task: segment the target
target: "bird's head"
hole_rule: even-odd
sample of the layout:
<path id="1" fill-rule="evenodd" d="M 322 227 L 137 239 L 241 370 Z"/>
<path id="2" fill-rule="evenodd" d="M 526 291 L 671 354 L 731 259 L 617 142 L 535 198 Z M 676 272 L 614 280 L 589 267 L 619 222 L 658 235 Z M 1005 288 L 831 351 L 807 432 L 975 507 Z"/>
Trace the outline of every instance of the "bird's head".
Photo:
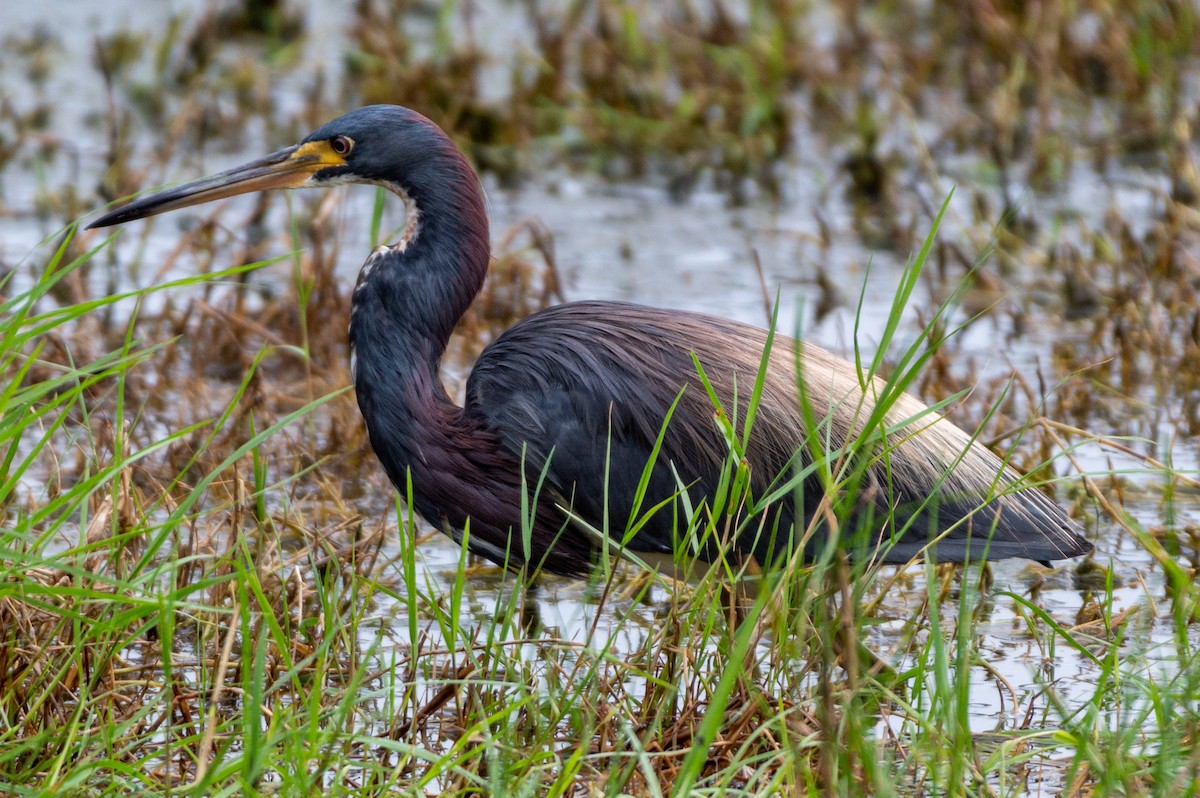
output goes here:
<path id="1" fill-rule="evenodd" d="M 459 178 L 459 162 L 465 163 L 447 136 L 426 117 L 401 106 L 376 105 L 357 109 L 327 123 L 295 145 L 213 176 L 149 195 L 107 213 L 91 223 L 88 228 L 113 225 L 244 193 L 283 188 L 325 187 L 349 182 L 385 185 L 405 197 L 416 197 L 430 186 Z"/>

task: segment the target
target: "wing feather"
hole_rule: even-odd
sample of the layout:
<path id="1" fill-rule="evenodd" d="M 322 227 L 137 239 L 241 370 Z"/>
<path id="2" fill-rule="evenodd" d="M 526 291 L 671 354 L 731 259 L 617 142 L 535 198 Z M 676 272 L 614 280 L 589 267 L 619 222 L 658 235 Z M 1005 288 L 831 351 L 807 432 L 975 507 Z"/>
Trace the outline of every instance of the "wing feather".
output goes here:
<path id="1" fill-rule="evenodd" d="M 466 411 L 498 434 L 504 446 L 545 470 L 554 491 L 572 503 L 572 512 L 619 539 L 629 526 L 638 485 L 648 467 L 648 489 L 641 510 L 663 505 L 627 544 L 633 551 L 663 553 L 675 551 L 682 490 L 693 508 L 712 496 L 729 451 L 691 356 L 694 351 L 724 408 L 743 420 L 766 342 L 765 330 L 718 317 L 611 302 L 577 302 L 546 309 L 511 328 L 482 354 L 468 382 Z M 911 396 L 902 395 L 884 420 L 888 432 L 871 453 L 860 495 L 868 498 L 851 517 L 874 542 L 888 542 L 876 555 L 886 562 L 906 562 L 938 535 L 936 555 L 942 561 L 1019 556 L 1039 560 L 1057 559 L 1091 550 L 1061 508 L 1037 490 L 1013 490 L 1019 477 L 991 452 Z M 818 348 L 777 336 L 746 455 L 754 497 L 766 496 L 780 475 L 812 462 L 814 445 L 836 453 L 863 428 L 884 382 L 861 380 L 852 365 Z M 773 532 L 734 540 L 734 546 L 766 563 L 785 552 L 808 527 L 825 490 L 815 474 L 799 482 L 797 491 L 768 508 L 750 529 Z M 818 428 L 810 437 L 797 398 L 797 360 L 801 363 Z M 823 542 L 827 527 L 810 539 L 808 555 Z M 664 440 L 657 460 L 647 466 L 660 431 Z M 671 422 L 663 428 L 669 409 L 678 400 Z M 711 559 L 711 546 L 700 554 Z"/>

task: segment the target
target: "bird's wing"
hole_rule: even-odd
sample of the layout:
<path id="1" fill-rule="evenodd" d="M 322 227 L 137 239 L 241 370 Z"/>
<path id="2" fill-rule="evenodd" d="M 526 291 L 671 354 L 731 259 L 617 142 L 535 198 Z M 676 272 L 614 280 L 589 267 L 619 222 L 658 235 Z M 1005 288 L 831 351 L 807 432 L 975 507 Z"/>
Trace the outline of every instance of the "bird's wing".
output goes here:
<path id="1" fill-rule="evenodd" d="M 547 487 L 571 504 L 571 513 L 620 541 L 638 523 L 637 535 L 624 541 L 633 551 L 666 553 L 678 550 L 679 514 L 711 497 L 730 452 L 718 415 L 692 359 L 695 354 L 721 403 L 726 421 L 743 424 L 766 342 L 766 331 L 718 317 L 611 302 L 583 302 L 557 306 L 532 316 L 507 331 L 482 354 L 468 382 L 466 412 L 480 417 L 515 455 L 524 457 L 531 484 L 543 473 Z M 1045 560 L 1081 553 L 1088 548 L 1062 510 L 1039 491 L 1011 491 L 1017 476 L 991 452 L 910 396 L 900 395 L 885 417 L 875 443 L 853 456 L 864 460 L 859 505 L 849 515 L 862 521 L 864 539 L 884 562 L 907 561 L 938 535 L 937 558 L 948 561 L 1016 556 Z M 865 381 L 852 365 L 818 348 L 779 337 L 772 352 L 744 462 L 751 474 L 751 494 L 759 501 L 820 455 L 834 471 L 848 439 L 861 435 L 883 381 Z M 804 536 L 815 513 L 825 519 L 823 482 L 816 472 L 791 480 L 796 489 L 757 516 L 733 547 L 767 560 L 793 547 L 777 545 L 777 536 Z M 796 391 L 798 360 L 801 364 L 816 429 L 809 435 Z M 809 549 L 819 546 L 830 526 L 819 519 Z M 658 457 L 647 466 L 661 433 Z M 635 500 L 644 481 L 646 490 L 640 505 Z M 645 512 L 661 504 L 659 511 L 645 521 Z M 712 546 L 698 553 L 711 560 Z"/>

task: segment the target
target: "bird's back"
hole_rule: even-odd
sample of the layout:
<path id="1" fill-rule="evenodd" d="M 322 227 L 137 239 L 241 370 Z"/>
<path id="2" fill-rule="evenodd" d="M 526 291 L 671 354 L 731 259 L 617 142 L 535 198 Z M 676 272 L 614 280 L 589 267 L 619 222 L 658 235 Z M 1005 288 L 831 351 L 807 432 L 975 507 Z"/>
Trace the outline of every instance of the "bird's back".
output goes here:
<path id="1" fill-rule="evenodd" d="M 576 302 L 547 309 L 512 327 L 483 352 L 468 382 L 466 412 L 497 432 L 507 448 L 523 459 L 532 480 L 543 473 L 547 495 L 570 504 L 572 513 L 620 541 L 633 522 L 658 507 L 626 543 L 633 551 L 665 554 L 678 550 L 683 510 L 711 499 L 731 450 L 692 356 L 696 357 L 740 440 L 767 339 L 767 331 L 719 317 L 612 302 Z M 809 528 L 815 513 L 832 518 L 823 508 L 824 483 L 815 470 L 795 482 L 795 489 L 779 491 L 797 471 L 825 458 L 832 468 L 848 464 L 839 453 L 856 452 L 845 474 L 861 463 L 857 504 L 848 515 L 849 529 L 884 562 L 904 562 L 918 554 L 936 532 L 938 561 L 1020 556 L 1043 561 L 1081 554 L 1091 549 L 1061 508 L 1037 490 L 1015 491 L 1016 476 L 998 457 L 910 396 L 900 394 L 885 416 L 872 445 L 842 449 L 864 431 L 884 382 L 863 380 L 852 365 L 819 348 L 779 336 L 774 343 L 745 455 L 754 501 L 779 494 L 732 543 L 764 564 L 793 549 Z M 799 360 L 815 426 L 810 436 L 796 386 Z M 813 525 L 805 554 L 812 557 L 832 526 L 826 520 Z M 648 475 L 643 499 L 634 510 L 644 472 Z M 716 541 L 709 541 L 700 556 L 711 560 Z M 645 472 L 661 432 L 661 449 Z"/>

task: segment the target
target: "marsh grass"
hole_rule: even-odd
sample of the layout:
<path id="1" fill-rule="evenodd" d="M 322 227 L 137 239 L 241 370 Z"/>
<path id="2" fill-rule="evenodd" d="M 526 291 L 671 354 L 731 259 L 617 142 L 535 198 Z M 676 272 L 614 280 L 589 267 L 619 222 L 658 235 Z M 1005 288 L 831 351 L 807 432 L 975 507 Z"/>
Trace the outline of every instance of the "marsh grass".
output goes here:
<path id="1" fill-rule="evenodd" d="M 574 628 L 544 625 L 546 609 L 580 589 L 560 580 L 528 581 L 460 556 L 447 574 L 426 567 L 420 547 L 431 533 L 398 502 L 391 513 L 364 515 L 345 501 L 340 483 L 360 467 L 323 444 L 352 411 L 343 388 L 320 389 L 309 368 L 273 368 L 271 380 L 300 380 L 286 391 L 304 401 L 272 400 L 262 373 L 274 359 L 305 362 L 303 311 L 294 346 L 245 337 L 236 346 L 258 348 L 194 422 L 175 427 L 141 386 L 156 369 L 207 369 L 190 336 L 204 315 L 175 318 L 179 338 L 143 339 L 171 325 L 145 310 L 157 297 L 196 292 L 230 313 L 246 301 L 247 275 L 271 264 L 258 263 L 99 299 L 56 299 L 55 288 L 99 253 L 80 251 L 67 230 L 27 289 L 6 283 L 3 313 L 3 528 L 0 539 L 0 790 L 14 794 L 448 794 L 452 795 L 1021 794 L 1046 780 L 1067 791 L 1119 792 L 1186 789 L 1197 778 L 1193 583 L 1181 572 L 1170 582 L 1176 634 L 1156 648 L 1138 642 L 1154 603 L 1137 612 L 1117 612 L 1112 571 L 1091 590 L 1089 619 L 1063 617 L 1040 603 L 1037 590 L 994 589 L 980 569 L 883 569 L 845 556 L 852 537 L 826 547 L 813 565 L 768 572 L 753 602 L 729 592 L 736 562 L 679 583 L 630 567 L 610 552 L 582 594 L 583 620 Z M 722 493 L 685 520 L 694 535 L 724 535 L 769 497 L 749 497 L 740 452 L 753 422 L 755 383 L 747 417 L 724 411 L 730 454 Z M 891 361 L 884 397 L 911 385 L 943 340 L 935 324 L 906 348 L 896 345 L 901 317 L 929 251 L 928 243 L 906 272 L 885 332 L 883 355 L 864 364 L 872 374 Z M 1014 685 L 991 664 L 977 632 L 1001 604 L 1039 659 L 1027 685 Z M 860 459 L 819 447 L 832 524 L 847 519 Z M 980 674 L 1003 694 L 1008 720 L 987 734 L 972 726 Z M 112 351 L 92 351 L 89 318 L 129 318 Z M 872 454 L 887 433 L 876 421 L 851 446 Z M 310 306 L 315 296 L 302 269 L 286 301 Z M 1063 693 L 1055 668 L 1064 649 L 1080 670 Z"/>

